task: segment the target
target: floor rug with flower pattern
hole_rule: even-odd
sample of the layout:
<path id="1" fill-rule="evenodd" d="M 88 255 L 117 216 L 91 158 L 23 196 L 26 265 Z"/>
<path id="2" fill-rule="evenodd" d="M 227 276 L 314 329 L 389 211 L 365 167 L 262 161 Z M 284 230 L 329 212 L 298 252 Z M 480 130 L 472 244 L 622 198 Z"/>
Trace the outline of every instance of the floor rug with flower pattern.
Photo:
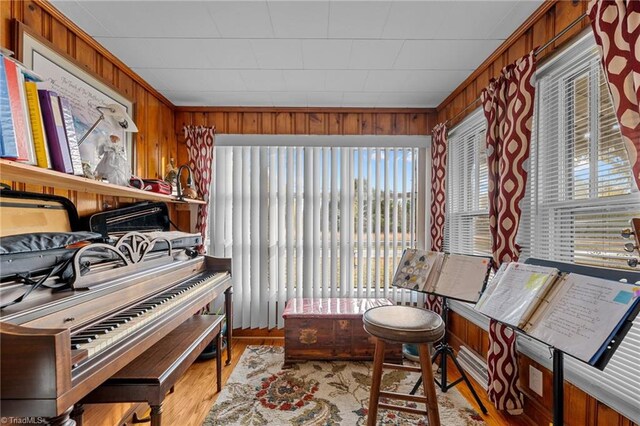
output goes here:
<path id="1" fill-rule="evenodd" d="M 366 425 L 372 362 L 329 362 L 311 361 L 295 364 L 292 368 L 283 370 L 284 351 L 282 347 L 268 346 L 248 346 L 204 422 L 202 426 L 233 425 L 257 426 L 262 425 L 314 425 L 318 426 L 339 425 Z M 438 400 L 441 424 L 448 426 L 464 425 L 477 426 L 485 424 L 483 420 L 464 398 L 454 388 L 443 394 L 438 391 Z M 408 392 L 419 377 L 417 373 L 385 369 L 382 381 L 382 390 Z M 378 410 L 378 424 L 391 425 L 427 425 L 426 417 L 396 411 Z M 393 400 L 392 404 L 404 404 L 415 407 L 416 403 Z"/>

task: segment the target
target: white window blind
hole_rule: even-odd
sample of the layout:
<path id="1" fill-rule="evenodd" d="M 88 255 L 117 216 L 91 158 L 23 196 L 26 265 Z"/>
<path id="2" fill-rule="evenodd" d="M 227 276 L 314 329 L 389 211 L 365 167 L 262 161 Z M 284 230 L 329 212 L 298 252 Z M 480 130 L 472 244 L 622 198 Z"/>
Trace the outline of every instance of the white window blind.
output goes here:
<path id="1" fill-rule="evenodd" d="M 523 220 L 518 239 L 525 249 L 522 258 L 530 257 L 612 268 L 627 268 L 628 253 L 624 252 L 620 231 L 628 226 L 628 219 L 640 216 L 640 194 L 635 190 L 628 158 L 622 141 L 609 92 L 595 43 L 590 33 L 556 59 L 538 70 L 537 76 L 536 109 L 531 155 L 528 195 L 523 204 Z M 600 372 L 570 358 L 566 367 L 587 380 L 579 380 L 582 384 L 590 383 L 585 390 L 605 403 L 632 418 L 640 419 L 640 409 L 636 403 L 640 398 L 640 365 L 637 361 L 640 350 L 640 319 L 635 324 L 604 371 Z"/>
<path id="2" fill-rule="evenodd" d="M 448 138 L 447 191 L 447 197 L 444 242 L 444 250 L 448 252 L 473 255 L 482 255 L 491 254 L 491 245 L 488 214 L 488 182 L 485 135 L 486 129 L 486 121 L 481 111 L 476 111 L 451 131 Z"/>
<path id="3" fill-rule="evenodd" d="M 231 257 L 234 283 L 234 321 L 240 327 L 283 327 L 282 312 L 287 300 L 294 297 L 386 297 L 403 302 L 410 301 L 410 293 L 389 286 L 403 248 L 414 246 L 416 231 L 416 164 L 417 148 L 388 148 L 286 147 L 251 146 L 235 147 L 219 146 L 214 149 L 214 179 L 212 183 L 211 250 L 212 255 Z"/>

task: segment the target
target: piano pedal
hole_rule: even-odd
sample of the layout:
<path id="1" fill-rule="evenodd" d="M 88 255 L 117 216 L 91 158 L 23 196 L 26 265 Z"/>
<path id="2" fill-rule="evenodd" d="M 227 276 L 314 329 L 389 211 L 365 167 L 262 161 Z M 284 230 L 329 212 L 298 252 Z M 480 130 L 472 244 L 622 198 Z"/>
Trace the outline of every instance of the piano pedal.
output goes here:
<path id="1" fill-rule="evenodd" d="M 151 419 L 150 415 L 140 418 L 138 417 L 137 413 L 134 413 L 133 416 L 132 420 L 132 424 L 150 423 Z"/>

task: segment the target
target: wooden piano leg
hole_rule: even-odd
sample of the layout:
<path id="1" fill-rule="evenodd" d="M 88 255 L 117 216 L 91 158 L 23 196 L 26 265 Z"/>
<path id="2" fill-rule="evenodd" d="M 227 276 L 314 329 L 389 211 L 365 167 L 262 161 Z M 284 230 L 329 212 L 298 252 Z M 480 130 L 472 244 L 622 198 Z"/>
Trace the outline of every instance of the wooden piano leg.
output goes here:
<path id="1" fill-rule="evenodd" d="M 46 419 L 46 423 L 50 426 L 75 426 L 76 422 L 70 418 L 71 413 L 74 407 L 71 407 L 59 416 L 48 418 Z"/>
<path id="2" fill-rule="evenodd" d="M 84 405 L 82 404 L 75 404 L 72 411 L 71 412 L 70 416 L 75 422 L 76 426 L 83 426 L 83 421 Z"/>
<path id="3" fill-rule="evenodd" d="M 151 426 L 161 426 L 162 410 L 162 404 L 158 405 L 152 405 L 150 406 L 151 410 L 150 416 L 151 420 Z"/>
<path id="4" fill-rule="evenodd" d="M 232 336 L 233 324 L 232 320 L 233 314 L 233 288 L 229 287 L 225 292 L 225 304 L 227 332 L 227 359 L 226 364 L 227 366 L 231 364 L 232 356 L 232 352 L 231 348 L 232 342 Z"/>

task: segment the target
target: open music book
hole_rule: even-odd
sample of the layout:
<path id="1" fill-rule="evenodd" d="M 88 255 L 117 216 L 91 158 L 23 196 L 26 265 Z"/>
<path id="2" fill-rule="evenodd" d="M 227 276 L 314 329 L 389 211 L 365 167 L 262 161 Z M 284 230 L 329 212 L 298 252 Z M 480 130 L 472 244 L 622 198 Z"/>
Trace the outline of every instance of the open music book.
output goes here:
<path id="1" fill-rule="evenodd" d="M 614 337 L 637 308 L 640 298 L 635 296 L 634 285 L 572 273 L 559 275 L 558 269 L 518 263 L 503 264 L 487 287 L 475 309 L 494 319 L 519 328 L 531 336 L 545 343 L 592 365 L 596 364 Z"/>
<path id="2" fill-rule="evenodd" d="M 391 284 L 397 287 L 435 294 L 459 300 L 476 303 L 479 298 L 485 283 L 491 264 L 490 258 L 474 256 L 447 254 L 441 252 L 425 251 L 410 249 L 406 249 L 401 259 Z"/>

